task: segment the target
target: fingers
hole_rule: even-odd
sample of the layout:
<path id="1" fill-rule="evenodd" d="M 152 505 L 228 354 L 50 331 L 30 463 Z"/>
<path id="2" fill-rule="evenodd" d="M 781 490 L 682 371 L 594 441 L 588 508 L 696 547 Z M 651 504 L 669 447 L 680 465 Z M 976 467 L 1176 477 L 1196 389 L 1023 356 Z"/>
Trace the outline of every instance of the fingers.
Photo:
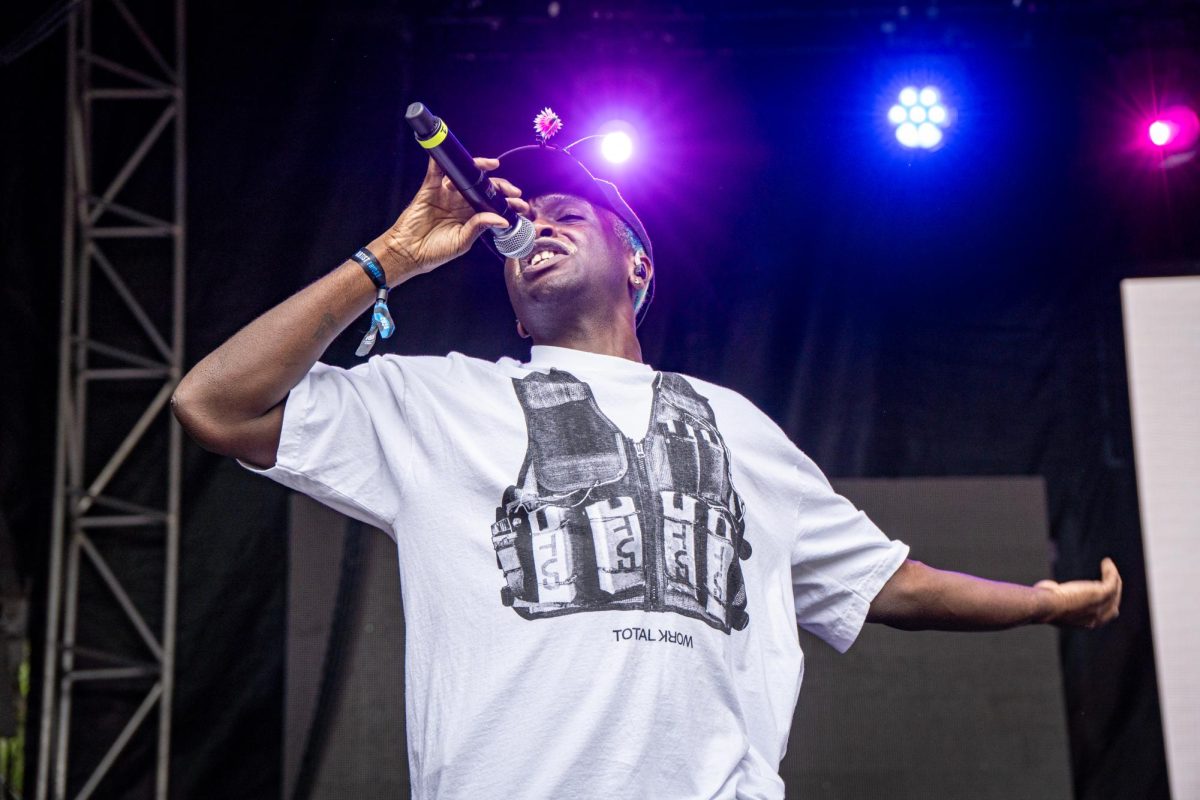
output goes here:
<path id="1" fill-rule="evenodd" d="M 520 189 L 504 178 L 496 177 L 492 177 L 492 182 L 506 197 L 519 197 L 523 193 Z"/>
<path id="2" fill-rule="evenodd" d="M 452 185 L 445 176 L 445 172 L 431 156 L 430 156 L 424 181 L 425 185 L 435 185 L 440 182 L 445 188 L 452 188 Z M 500 164 L 499 159 L 478 157 L 473 159 L 476 166 L 485 172 L 497 169 Z M 497 177 L 496 182 L 503 180 Z M 511 188 L 511 183 L 505 182 Z M 519 189 L 514 194 L 519 195 Z"/>
<path id="3" fill-rule="evenodd" d="M 493 184 L 500 192 L 504 196 L 508 198 L 519 198 L 522 194 L 522 190 L 504 178 L 495 177 L 490 179 Z M 439 167 L 437 174 L 440 178 L 441 186 L 447 191 L 456 189 L 448 176 L 441 172 Z M 431 171 L 429 175 L 435 174 Z M 529 208 L 526 204 L 525 209 Z"/>
<path id="4" fill-rule="evenodd" d="M 483 232 L 489 228 L 498 228 L 503 229 L 508 227 L 507 221 L 500 215 L 490 212 L 481 212 L 473 216 L 464 223 L 464 231 L 468 238 L 468 242 L 473 242 Z"/>
<path id="5" fill-rule="evenodd" d="M 1119 609 L 1123 588 L 1123 582 L 1116 566 L 1111 558 L 1106 558 L 1102 561 L 1101 568 L 1102 581 L 1109 590 L 1109 602 L 1105 610 L 1107 621 L 1119 616 Z"/>
<path id="6" fill-rule="evenodd" d="M 509 197 L 507 200 L 509 206 L 514 209 L 517 213 L 532 219 L 533 214 L 530 204 L 523 200 L 515 197 Z"/>

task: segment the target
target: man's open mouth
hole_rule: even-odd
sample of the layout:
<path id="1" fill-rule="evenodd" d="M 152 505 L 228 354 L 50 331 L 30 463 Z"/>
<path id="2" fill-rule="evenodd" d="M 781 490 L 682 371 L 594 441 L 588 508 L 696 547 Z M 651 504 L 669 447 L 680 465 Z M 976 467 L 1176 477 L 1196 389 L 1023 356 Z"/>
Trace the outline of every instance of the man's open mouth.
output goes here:
<path id="1" fill-rule="evenodd" d="M 522 275 L 531 272 L 543 270 L 574 254 L 577 248 L 560 240 L 547 237 L 543 237 L 536 240 L 530 255 L 520 260 L 520 271 Z"/>

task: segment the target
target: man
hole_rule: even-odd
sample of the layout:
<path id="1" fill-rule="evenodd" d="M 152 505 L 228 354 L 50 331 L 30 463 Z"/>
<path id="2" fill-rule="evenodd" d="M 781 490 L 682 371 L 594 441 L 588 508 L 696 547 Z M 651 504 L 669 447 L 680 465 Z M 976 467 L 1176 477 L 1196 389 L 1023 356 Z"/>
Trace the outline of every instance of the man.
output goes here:
<path id="1" fill-rule="evenodd" d="M 1017 586 L 936 570 L 915 561 L 829 486 L 823 475 L 763 413 L 733 391 L 643 365 L 634 323 L 656 269 L 649 236 L 619 193 L 561 150 L 533 146 L 496 160 L 480 159 L 514 209 L 533 220 L 538 238 L 531 256 L 503 264 L 518 331 L 534 341 L 529 360 L 382 356 L 347 371 L 316 363 L 331 340 L 370 306 L 376 292 L 368 268 L 350 261 L 256 320 L 199 363 L 181 382 L 173 402 L 178 418 L 199 443 L 390 533 L 397 542 L 406 625 L 407 726 L 414 797 L 780 798 L 784 791 L 778 772 L 803 671 L 795 621 L 845 652 L 867 620 L 910 629 L 991 630 L 1038 622 L 1094 627 L 1116 617 L 1122 584 L 1110 559 L 1102 563 L 1102 580 Z M 432 161 L 422 186 L 392 227 L 369 245 L 390 288 L 461 256 L 484 230 L 506 224 L 497 214 L 473 212 Z"/>

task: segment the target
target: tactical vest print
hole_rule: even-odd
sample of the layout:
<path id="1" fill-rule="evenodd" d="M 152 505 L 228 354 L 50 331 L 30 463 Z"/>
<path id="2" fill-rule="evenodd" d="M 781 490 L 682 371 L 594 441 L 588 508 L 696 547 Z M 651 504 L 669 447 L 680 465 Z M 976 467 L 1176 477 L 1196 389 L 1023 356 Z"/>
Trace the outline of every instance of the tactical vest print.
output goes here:
<path id="1" fill-rule="evenodd" d="M 728 455 L 709 403 L 681 376 L 669 372 L 656 374 L 650 426 L 643 442 L 630 440 L 600 411 L 588 385 L 566 372 L 551 369 L 548 374 L 536 372 L 512 381 L 530 432 L 528 448 L 517 482 L 505 491 L 490 533 L 504 581 L 501 601 L 527 620 L 587 611 L 627 609 L 678 613 L 699 619 L 726 633 L 745 628 L 748 619 L 740 561 L 750 557 L 751 545 L 744 538 L 743 505 L 731 482 Z"/>

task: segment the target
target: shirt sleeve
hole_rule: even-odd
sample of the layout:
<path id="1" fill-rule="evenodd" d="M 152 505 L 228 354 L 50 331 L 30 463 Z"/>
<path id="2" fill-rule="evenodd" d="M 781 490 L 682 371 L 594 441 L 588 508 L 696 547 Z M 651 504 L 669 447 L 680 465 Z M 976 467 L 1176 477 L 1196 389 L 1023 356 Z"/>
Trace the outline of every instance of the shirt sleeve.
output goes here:
<path id="1" fill-rule="evenodd" d="M 244 467 L 311 497 L 347 515 L 394 535 L 393 524 L 398 512 L 406 454 L 412 450 L 412 436 L 404 414 L 404 383 L 400 369 L 379 356 L 349 370 L 317 363 L 291 391 L 285 402 L 281 435 L 275 466 L 262 470 L 240 461 Z"/>
<path id="2" fill-rule="evenodd" d="M 799 625 L 843 653 L 853 644 L 865 622 L 871 601 L 908 557 L 909 549 L 904 543 L 890 539 L 861 511 L 848 500 L 835 492 L 819 469 L 807 456 L 797 451 L 796 473 L 800 490 L 791 572 L 796 613 Z"/>

